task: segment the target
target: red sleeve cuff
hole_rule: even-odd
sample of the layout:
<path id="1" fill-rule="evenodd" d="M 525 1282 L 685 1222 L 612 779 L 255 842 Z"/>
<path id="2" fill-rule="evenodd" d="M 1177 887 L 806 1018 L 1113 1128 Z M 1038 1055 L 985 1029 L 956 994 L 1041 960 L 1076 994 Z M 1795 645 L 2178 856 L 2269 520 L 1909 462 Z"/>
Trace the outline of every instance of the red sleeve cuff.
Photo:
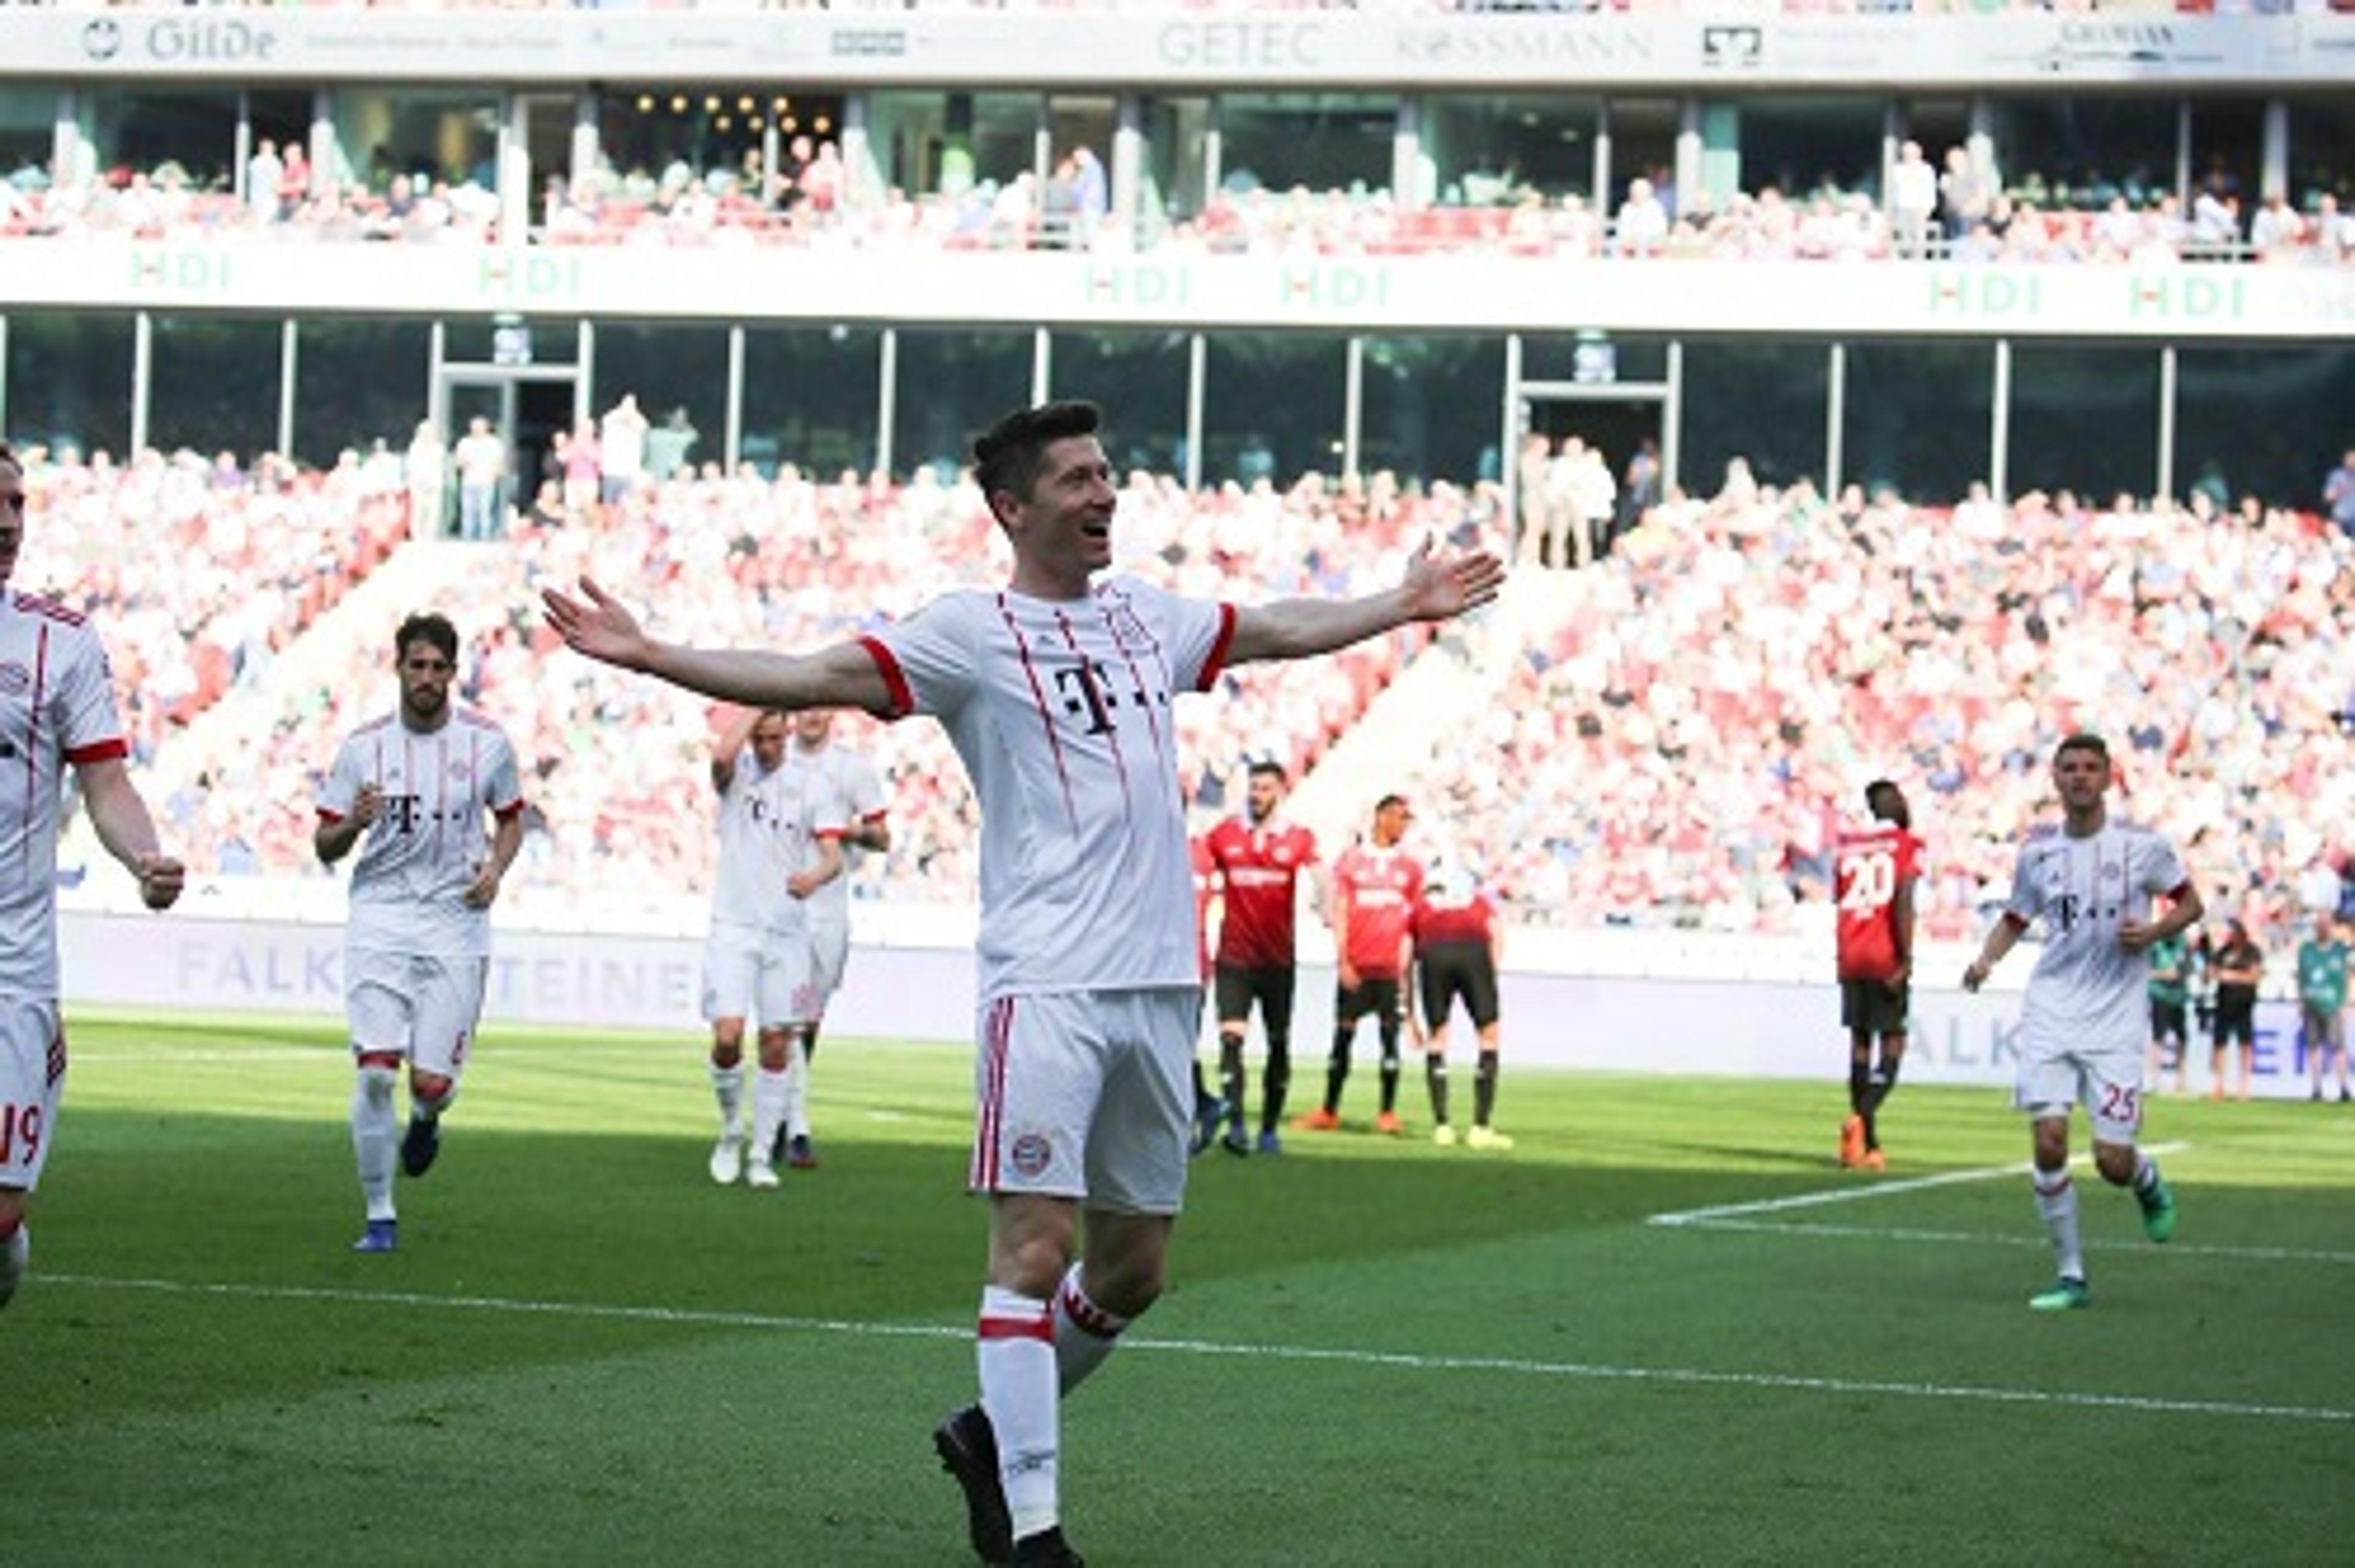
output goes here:
<path id="1" fill-rule="evenodd" d="M 344 814 L 321 805 L 317 810 L 317 816 L 323 824 L 332 826 L 344 820 Z"/>
<path id="2" fill-rule="evenodd" d="M 912 690 L 896 656 L 886 644 L 870 635 L 861 637 L 859 641 L 875 663 L 890 694 L 890 708 L 879 717 L 895 719 L 906 717 L 914 711 L 915 704 Z"/>
<path id="3" fill-rule="evenodd" d="M 1199 692 L 1208 692 L 1224 671 L 1236 627 L 1237 613 L 1233 604 L 1222 603 L 1220 606 L 1220 623 L 1219 631 L 1194 688 Z"/>
<path id="4" fill-rule="evenodd" d="M 66 751 L 64 754 L 67 762 L 78 765 L 126 758 L 130 752 L 127 741 L 118 736 Z"/>
<path id="5" fill-rule="evenodd" d="M 2002 915 L 2003 923 L 2018 931 L 2025 931 L 2032 923 L 2015 912 L 2008 910 Z"/>
<path id="6" fill-rule="evenodd" d="M 501 821 L 511 819 L 524 811 L 525 800 L 519 795 L 517 799 L 504 805 L 493 807 L 493 815 Z"/>

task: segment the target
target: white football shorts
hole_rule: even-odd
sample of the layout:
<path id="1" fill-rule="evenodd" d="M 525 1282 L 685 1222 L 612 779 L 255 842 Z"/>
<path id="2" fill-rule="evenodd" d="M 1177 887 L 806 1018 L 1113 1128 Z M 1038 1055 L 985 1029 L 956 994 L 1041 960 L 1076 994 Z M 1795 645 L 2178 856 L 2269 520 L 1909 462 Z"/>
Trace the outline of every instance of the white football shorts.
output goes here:
<path id="1" fill-rule="evenodd" d="M 814 983 L 817 990 L 820 1010 L 840 988 L 846 971 L 849 943 L 848 923 L 820 920 L 813 922 L 812 935 Z"/>
<path id="2" fill-rule="evenodd" d="M 752 926 L 715 926 L 706 941 L 702 1013 L 707 1019 L 755 1019 L 759 1028 L 773 1029 L 815 1019 L 822 997 L 812 984 L 812 949 L 806 935 L 765 932 Z"/>
<path id="3" fill-rule="evenodd" d="M 67 1061 L 63 1027 L 57 1002 L 17 997 L 0 999 L 0 1185 L 30 1191 L 36 1189 L 54 1135 Z"/>
<path id="4" fill-rule="evenodd" d="M 976 1126 L 968 1186 L 980 1193 L 1025 1193 L 1070 1198 L 1112 1212 L 1175 1215 L 1182 1207 L 1192 1108 L 1191 1069 L 1200 1001 L 1199 987 L 1179 987 L 1007 996 L 984 1003 L 977 1022 Z"/>
<path id="5" fill-rule="evenodd" d="M 2073 1105 L 2085 1106 L 2095 1141 L 2115 1145 L 2133 1145 L 2141 1129 L 2144 1057 L 2137 1016 L 2133 1037 L 2107 1038 L 2102 1031 L 2058 1027 L 2042 1020 L 2024 1019 L 2019 1036 L 2019 1059 L 2015 1091 L 2015 1105 L 2036 1119 L 2067 1116 Z"/>
<path id="6" fill-rule="evenodd" d="M 346 1008 L 354 1054 L 391 1052 L 409 1057 L 414 1070 L 458 1079 L 468 1058 L 485 998 L 489 961 L 487 956 L 448 958 L 368 950 L 346 950 Z"/>

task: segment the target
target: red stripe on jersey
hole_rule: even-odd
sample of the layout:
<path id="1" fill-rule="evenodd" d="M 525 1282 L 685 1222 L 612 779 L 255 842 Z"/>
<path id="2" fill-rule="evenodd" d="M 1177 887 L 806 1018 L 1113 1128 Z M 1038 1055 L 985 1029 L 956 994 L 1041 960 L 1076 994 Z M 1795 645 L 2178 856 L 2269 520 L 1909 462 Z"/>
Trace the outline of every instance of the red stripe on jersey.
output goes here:
<path id="1" fill-rule="evenodd" d="M 1037 1339 L 1051 1344 L 1053 1339 L 1053 1325 L 1050 1312 L 1044 1308 L 1035 1319 L 997 1316 L 983 1316 L 977 1319 L 977 1337 L 983 1340 L 1018 1339 Z"/>
<path id="2" fill-rule="evenodd" d="M 127 758 L 130 749 L 125 740 L 116 737 L 69 750 L 64 753 L 67 762 L 78 765 Z"/>
<path id="3" fill-rule="evenodd" d="M 1012 638 L 1047 739 L 1073 832 L 1078 833 L 1079 822 L 1070 778 L 1054 721 L 1026 640 L 1012 614 L 1004 593 L 996 598 L 1002 619 Z"/>
<path id="4" fill-rule="evenodd" d="M 48 627 L 45 624 L 37 629 L 34 675 L 28 712 L 26 754 L 26 801 L 24 817 L 28 828 L 20 842 L 24 864 L 29 872 L 31 848 L 35 836 L 29 827 L 43 812 L 40 803 L 39 751 L 40 721 L 44 705 L 47 657 L 48 647 Z"/>
<path id="5" fill-rule="evenodd" d="M 1146 688 L 1146 681 L 1138 664 L 1136 652 L 1126 644 L 1116 620 L 1100 599 L 1099 611 L 1115 649 L 1123 656 L 1136 691 L 1142 694 Z M 1158 722 L 1158 717 L 1149 701 L 1144 705 L 1150 736 L 1157 758 L 1170 760 Z M 1158 658 L 1165 686 L 1175 685 L 1170 681 L 1167 659 L 1165 656 Z M 1147 644 L 1157 656 L 1161 651 L 1156 645 Z"/>
<path id="6" fill-rule="evenodd" d="M 1231 603 L 1222 603 L 1219 607 L 1220 614 L 1220 627 L 1197 683 L 1196 690 L 1205 692 L 1210 690 L 1217 679 L 1224 671 L 1229 652 L 1235 635 L 1238 616 L 1235 607 Z"/>
<path id="7" fill-rule="evenodd" d="M 12 601 L 16 608 L 22 612 L 70 626 L 80 626 L 86 623 L 87 617 L 53 599 L 27 592 L 16 592 Z"/>
<path id="8" fill-rule="evenodd" d="M 978 1192 L 996 1189 L 998 1134 L 1001 1126 L 1008 1042 L 1015 1002 L 1011 997 L 994 1000 L 985 1017 L 983 1032 L 984 1067 L 975 1143 L 969 1173 L 968 1186 Z"/>
<path id="9" fill-rule="evenodd" d="M 317 816 L 322 822 L 331 826 L 344 820 L 344 814 L 331 810 L 321 805 L 317 810 Z"/>
<path id="10" fill-rule="evenodd" d="M 2027 919 L 2011 911 L 2005 911 L 2001 918 L 2004 923 L 2018 931 L 2025 931 L 2031 923 Z"/>
<path id="11" fill-rule="evenodd" d="M 870 635 L 859 637 L 858 642 L 874 662 L 889 693 L 889 709 L 880 717 L 896 718 L 907 717 L 915 710 L 915 703 L 911 688 L 897 658 L 889 646 L 877 638 Z"/>
<path id="12" fill-rule="evenodd" d="M 501 821 L 509 819 L 520 814 L 525 808 L 525 800 L 519 795 L 517 799 L 506 805 L 493 807 L 493 815 Z"/>

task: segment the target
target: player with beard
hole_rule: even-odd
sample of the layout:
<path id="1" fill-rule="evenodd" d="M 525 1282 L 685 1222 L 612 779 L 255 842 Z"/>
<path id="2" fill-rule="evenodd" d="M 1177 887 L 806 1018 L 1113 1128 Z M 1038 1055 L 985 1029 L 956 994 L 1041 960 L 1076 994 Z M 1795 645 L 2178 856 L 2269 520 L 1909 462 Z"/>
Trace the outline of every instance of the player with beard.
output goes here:
<path id="1" fill-rule="evenodd" d="M 1317 850 L 1312 832 L 1277 815 L 1289 787 L 1286 770 L 1273 760 L 1260 759 L 1249 765 L 1245 814 L 1220 821 L 1206 841 L 1219 880 L 1222 914 L 1213 983 L 1220 1040 L 1220 1072 L 1229 1120 L 1221 1146 L 1237 1156 L 1252 1152 L 1246 1135 L 1244 1050 L 1252 1010 L 1257 1007 L 1266 1044 L 1257 1151 L 1271 1155 L 1282 1152 L 1279 1132 L 1290 1072 L 1289 1042 L 1296 988 L 1295 916 L 1299 876 L 1316 864 Z"/>

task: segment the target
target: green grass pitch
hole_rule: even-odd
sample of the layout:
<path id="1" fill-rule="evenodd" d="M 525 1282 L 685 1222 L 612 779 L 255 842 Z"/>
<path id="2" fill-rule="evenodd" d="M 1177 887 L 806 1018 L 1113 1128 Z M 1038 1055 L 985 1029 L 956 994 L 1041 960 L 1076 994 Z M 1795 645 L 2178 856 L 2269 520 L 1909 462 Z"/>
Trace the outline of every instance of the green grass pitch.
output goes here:
<path id="1" fill-rule="evenodd" d="M 2149 1127 L 2184 1205 L 2173 1244 L 2145 1243 L 2126 1196 L 2082 1179 L 2095 1307 L 2047 1318 L 2023 1306 L 2051 1268 L 2023 1174 L 2027 1133 L 2000 1093 L 1902 1086 L 1883 1115 L 1891 1168 L 1877 1179 L 1832 1168 L 1845 1062 L 1830 1039 L 1821 1083 L 1507 1072 L 1499 1117 L 1519 1147 L 1497 1157 L 1368 1133 L 1375 1084 L 1362 1040 L 1340 1135 L 1292 1134 L 1284 1158 L 1199 1159 L 1166 1300 L 1064 1413 L 1066 1527 L 1097 1564 L 2325 1563 L 2355 1556 L 2355 1108 L 2158 1102 Z M 697 1037 L 488 1030 L 429 1179 L 402 1186 L 401 1251 L 363 1258 L 346 1120 L 351 1077 L 336 1024 L 80 1016 L 58 1145 L 34 1210 L 34 1275 L 0 1322 L 0 1563 L 948 1564 L 964 1562 L 961 1501 L 930 1454 L 931 1424 L 970 1396 L 984 1211 L 961 1192 L 971 1075 L 964 1051 L 828 1040 L 814 1098 L 823 1166 L 772 1193 L 714 1189 L 702 1172 L 713 1120 Z M 1310 1051 L 1293 1099 L 1314 1104 L 1323 1064 Z M 1401 1104 L 1420 1134 L 1424 1097 L 1411 1073 Z"/>

